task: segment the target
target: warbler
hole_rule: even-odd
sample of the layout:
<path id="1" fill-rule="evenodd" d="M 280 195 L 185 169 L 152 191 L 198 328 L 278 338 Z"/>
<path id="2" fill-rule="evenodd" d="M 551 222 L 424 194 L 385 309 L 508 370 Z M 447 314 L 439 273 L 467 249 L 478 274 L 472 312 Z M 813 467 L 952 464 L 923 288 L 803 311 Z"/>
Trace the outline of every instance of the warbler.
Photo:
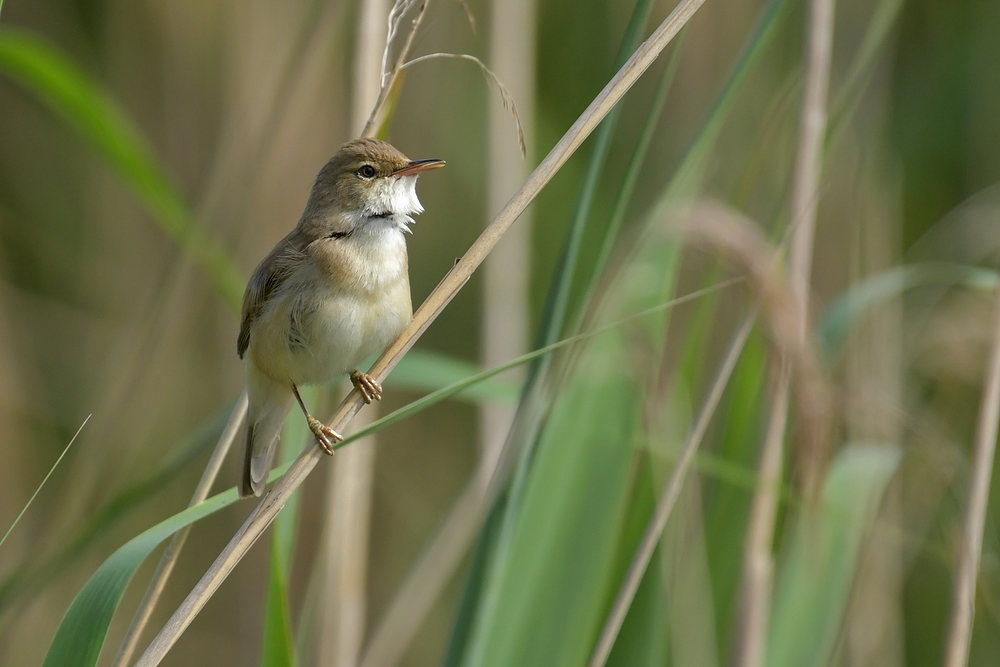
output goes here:
<path id="1" fill-rule="evenodd" d="M 262 495 L 285 417 L 296 400 L 319 444 L 328 455 L 342 436 L 309 414 L 297 387 L 328 382 L 346 373 L 368 403 L 381 399 L 382 387 L 371 377 L 355 368 L 362 360 L 385 349 L 409 324 L 412 314 L 405 236 L 415 215 L 424 212 L 415 191 L 418 174 L 445 166 L 443 159 L 410 160 L 387 142 L 366 138 L 347 141 L 319 172 L 299 223 L 256 268 L 245 290 L 237 351 L 244 362 L 249 403 L 241 487 L 241 496 Z"/>

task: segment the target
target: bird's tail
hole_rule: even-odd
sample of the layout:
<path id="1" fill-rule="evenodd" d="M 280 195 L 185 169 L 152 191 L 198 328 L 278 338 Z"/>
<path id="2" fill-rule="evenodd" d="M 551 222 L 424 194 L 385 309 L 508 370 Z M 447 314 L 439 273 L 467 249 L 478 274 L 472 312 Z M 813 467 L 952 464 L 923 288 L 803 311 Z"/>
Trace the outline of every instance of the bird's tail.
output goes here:
<path id="1" fill-rule="evenodd" d="M 261 374 L 254 366 L 253 362 L 248 360 L 246 364 L 248 396 L 249 402 L 246 424 L 246 436 L 240 492 L 241 497 L 253 496 L 261 496 L 265 487 L 280 435 L 282 424 L 292 406 L 294 398 L 291 387 L 280 384 Z"/>

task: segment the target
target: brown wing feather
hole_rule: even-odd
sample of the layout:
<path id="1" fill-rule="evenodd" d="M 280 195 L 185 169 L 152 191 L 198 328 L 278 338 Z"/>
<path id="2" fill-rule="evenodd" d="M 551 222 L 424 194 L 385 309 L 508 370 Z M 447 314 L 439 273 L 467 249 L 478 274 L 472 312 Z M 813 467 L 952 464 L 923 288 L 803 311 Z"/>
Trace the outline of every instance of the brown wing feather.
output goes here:
<path id="1" fill-rule="evenodd" d="M 243 358 L 249 345 L 251 330 L 254 321 L 278 289 L 293 272 L 298 262 L 304 258 L 304 248 L 309 240 L 298 228 L 278 243 L 268 256 L 258 265 L 249 281 L 243 298 L 241 326 L 237 342 L 238 357 Z"/>

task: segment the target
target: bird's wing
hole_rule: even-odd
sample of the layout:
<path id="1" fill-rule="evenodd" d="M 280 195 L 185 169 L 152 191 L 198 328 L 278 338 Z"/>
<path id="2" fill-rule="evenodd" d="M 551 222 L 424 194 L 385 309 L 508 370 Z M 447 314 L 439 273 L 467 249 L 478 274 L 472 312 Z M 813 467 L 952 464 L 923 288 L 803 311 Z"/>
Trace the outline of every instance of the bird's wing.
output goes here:
<path id="1" fill-rule="evenodd" d="M 293 273 L 297 265 L 303 259 L 306 240 L 296 230 L 279 242 L 267 257 L 258 265 L 249 281 L 243 298 L 241 326 L 237 343 L 237 350 L 239 357 L 243 357 L 249 345 L 251 330 L 254 321 L 281 286 Z"/>

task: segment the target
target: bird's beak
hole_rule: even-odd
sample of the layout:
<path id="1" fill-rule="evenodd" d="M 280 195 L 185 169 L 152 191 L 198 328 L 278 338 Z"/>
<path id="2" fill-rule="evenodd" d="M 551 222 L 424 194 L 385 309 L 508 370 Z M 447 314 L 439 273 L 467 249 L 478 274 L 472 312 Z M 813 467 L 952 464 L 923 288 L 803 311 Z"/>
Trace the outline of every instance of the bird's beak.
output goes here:
<path id="1" fill-rule="evenodd" d="M 407 165 L 391 173 L 392 176 L 410 176 L 419 174 L 423 172 L 440 168 L 445 166 L 445 161 L 441 159 L 423 159 L 409 162 Z"/>

